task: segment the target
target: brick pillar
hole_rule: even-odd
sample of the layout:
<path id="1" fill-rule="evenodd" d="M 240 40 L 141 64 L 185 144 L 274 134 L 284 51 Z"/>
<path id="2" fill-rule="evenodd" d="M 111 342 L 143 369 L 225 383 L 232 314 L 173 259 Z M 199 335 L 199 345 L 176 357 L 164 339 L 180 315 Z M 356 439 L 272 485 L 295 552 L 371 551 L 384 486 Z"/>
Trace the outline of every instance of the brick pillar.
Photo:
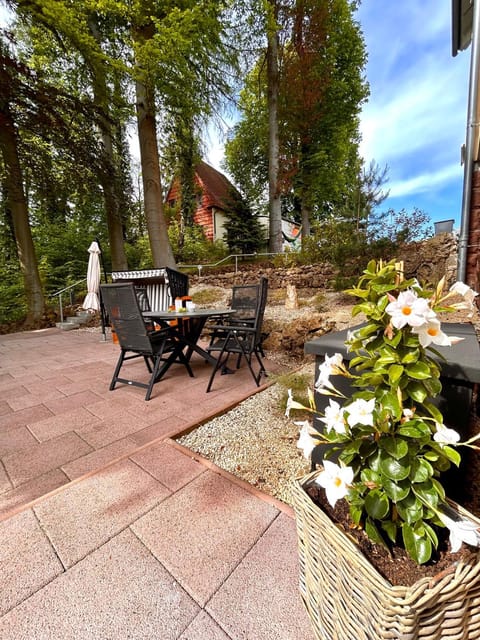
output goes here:
<path id="1" fill-rule="evenodd" d="M 480 293 L 480 165 L 476 162 L 472 176 L 472 184 L 470 208 L 469 229 L 466 266 L 466 275 L 465 282 L 475 290 Z"/>

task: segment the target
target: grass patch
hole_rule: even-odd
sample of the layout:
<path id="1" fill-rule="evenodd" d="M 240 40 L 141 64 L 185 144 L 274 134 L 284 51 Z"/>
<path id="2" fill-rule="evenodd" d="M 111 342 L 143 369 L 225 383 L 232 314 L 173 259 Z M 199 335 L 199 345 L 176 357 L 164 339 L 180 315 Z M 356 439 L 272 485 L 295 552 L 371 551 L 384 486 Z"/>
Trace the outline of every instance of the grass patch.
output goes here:
<path id="1" fill-rule="evenodd" d="M 218 302 L 223 299 L 223 292 L 216 289 L 211 288 L 206 288 L 192 294 L 192 299 L 196 304 L 203 305 L 210 305 Z"/>

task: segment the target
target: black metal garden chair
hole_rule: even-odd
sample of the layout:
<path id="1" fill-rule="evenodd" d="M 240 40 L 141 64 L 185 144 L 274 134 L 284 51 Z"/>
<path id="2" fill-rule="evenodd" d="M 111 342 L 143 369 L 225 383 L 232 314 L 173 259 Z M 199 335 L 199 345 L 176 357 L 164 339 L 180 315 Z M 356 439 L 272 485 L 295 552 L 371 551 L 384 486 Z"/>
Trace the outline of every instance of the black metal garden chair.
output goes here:
<path id="1" fill-rule="evenodd" d="M 110 319 L 117 336 L 121 350 L 119 358 L 110 385 L 110 390 L 114 389 L 117 383 L 132 385 L 147 389 L 145 400 L 149 400 L 155 383 L 159 381 L 173 363 L 179 363 L 185 366 L 190 376 L 193 377 L 193 373 L 183 352 L 181 344 L 175 336 L 175 331 L 168 327 L 157 330 L 151 330 L 145 323 L 137 295 L 136 288 L 133 283 L 114 283 L 101 286 L 102 297 Z M 125 361 L 140 357 L 144 359 L 150 378 L 147 383 L 120 377 L 120 373 Z"/>
<path id="2" fill-rule="evenodd" d="M 262 328 L 268 290 L 268 282 L 267 278 L 262 277 L 259 284 L 234 287 L 232 294 L 232 306 L 237 304 L 238 314 L 231 315 L 225 323 L 215 325 L 211 327 L 211 340 L 207 350 L 210 354 L 218 354 L 216 363 L 212 372 L 206 391 L 209 392 L 216 374 L 221 369 L 223 374 L 229 372 L 227 364 L 231 355 L 235 354 L 237 358 L 237 369 L 244 358 L 258 387 L 262 376 L 267 374 L 262 359 L 264 355 L 262 347 Z M 254 358 L 258 366 L 257 373 L 253 367 Z"/>

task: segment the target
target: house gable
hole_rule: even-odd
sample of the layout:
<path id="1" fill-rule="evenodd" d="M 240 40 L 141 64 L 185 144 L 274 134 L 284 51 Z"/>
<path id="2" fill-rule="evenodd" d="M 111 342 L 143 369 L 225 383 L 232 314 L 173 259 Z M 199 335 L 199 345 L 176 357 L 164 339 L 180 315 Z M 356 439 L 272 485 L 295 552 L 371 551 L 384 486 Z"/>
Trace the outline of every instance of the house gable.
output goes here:
<path id="1" fill-rule="evenodd" d="M 232 192 L 236 190 L 230 181 L 221 173 L 206 163 L 202 161 L 197 164 L 195 172 L 195 184 L 199 189 L 199 196 L 196 210 L 194 214 L 194 222 L 202 226 L 207 238 L 212 241 L 219 239 L 223 240 L 225 224 Z M 180 181 L 176 177 L 170 186 L 165 200 L 167 205 L 174 206 L 180 203 Z"/>

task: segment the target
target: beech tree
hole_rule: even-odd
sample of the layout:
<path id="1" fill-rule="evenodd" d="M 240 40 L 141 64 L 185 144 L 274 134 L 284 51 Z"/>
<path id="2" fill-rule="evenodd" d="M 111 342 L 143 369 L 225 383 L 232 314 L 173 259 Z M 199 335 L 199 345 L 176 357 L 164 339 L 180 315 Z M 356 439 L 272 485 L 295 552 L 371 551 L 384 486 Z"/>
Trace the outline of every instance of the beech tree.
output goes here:
<path id="1" fill-rule="evenodd" d="M 278 114 L 279 128 L 279 186 L 283 208 L 302 224 L 303 237 L 308 235 L 311 221 L 328 214 L 338 206 L 343 205 L 351 184 L 356 182 L 361 161 L 358 156 L 358 118 L 361 106 L 368 94 L 368 87 L 363 77 L 363 69 L 366 59 L 364 43 L 359 26 L 352 17 L 357 3 L 343 0 L 297 0 L 283 3 L 277 17 L 280 29 Z M 234 176 L 244 182 L 259 181 L 255 188 L 257 194 L 266 188 L 268 177 L 260 173 L 247 176 L 241 166 L 240 157 L 244 166 L 249 155 L 252 159 L 269 153 L 265 133 L 270 131 L 266 96 L 269 90 L 269 76 L 260 60 L 250 75 L 240 99 L 242 116 L 226 147 L 227 166 Z"/>
<path id="2" fill-rule="evenodd" d="M 0 41 L 0 150 L 3 158 L 4 174 L 3 186 L 6 204 L 11 217 L 20 267 L 23 277 L 27 306 L 27 323 L 32 324 L 42 319 L 45 308 L 45 302 L 38 269 L 38 265 L 29 222 L 28 206 L 24 189 L 24 183 L 19 151 L 19 144 L 14 112 L 14 102 L 18 97 L 19 90 L 26 90 L 27 88 L 20 78 L 20 68 L 8 54 L 7 46 L 2 37 Z"/>

